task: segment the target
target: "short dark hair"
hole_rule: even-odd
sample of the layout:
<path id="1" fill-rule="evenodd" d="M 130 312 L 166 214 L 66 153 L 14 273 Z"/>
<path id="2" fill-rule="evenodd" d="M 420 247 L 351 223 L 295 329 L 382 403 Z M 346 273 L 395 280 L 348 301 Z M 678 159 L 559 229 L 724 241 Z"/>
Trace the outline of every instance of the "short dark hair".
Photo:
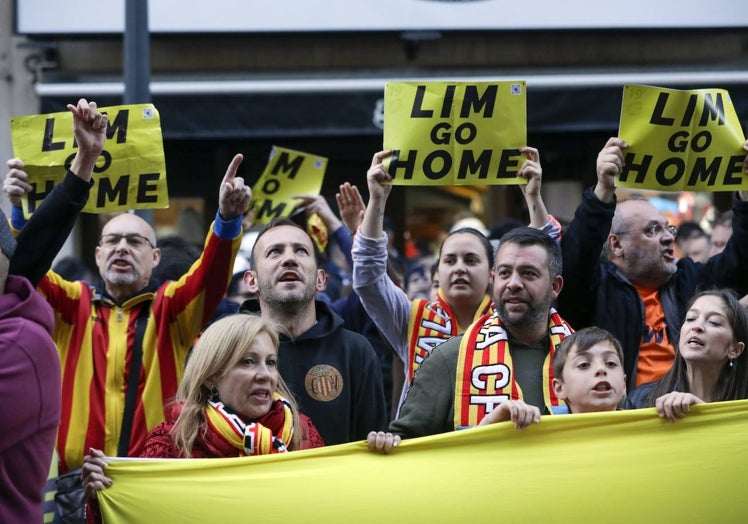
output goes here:
<path id="1" fill-rule="evenodd" d="M 564 338 L 559 345 L 553 357 L 552 366 L 554 377 L 563 381 L 563 369 L 567 359 L 572 350 L 576 346 L 578 353 L 584 353 L 594 346 L 601 343 L 608 343 L 615 348 L 622 366 L 624 359 L 622 347 L 618 339 L 611 333 L 604 329 L 593 326 L 579 330 Z"/>
<path id="2" fill-rule="evenodd" d="M 294 221 L 287 217 L 276 217 L 272 219 L 259 231 L 252 247 L 250 258 L 250 267 L 256 270 L 255 249 L 261 237 L 269 231 L 278 227 L 287 226 L 296 228 L 303 232 L 309 239 L 314 248 L 314 243 L 307 231 L 304 228 Z M 315 260 L 319 266 L 318 258 L 316 258 L 317 250 L 313 249 L 315 256 Z"/>
<path id="3" fill-rule="evenodd" d="M 548 262 L 550 277 L 553 280 L 562 273 L 562 254 L 559 246 L 554 239 L 542 230 L 527 226 L 524 226 L 513 229 L 502 236 L 496 258 L 498 259 L 498 253 L 507 244 L 516 244 L 522 246 L 527 246 L 538 245 L 544 248 L 548 255 Z"/>

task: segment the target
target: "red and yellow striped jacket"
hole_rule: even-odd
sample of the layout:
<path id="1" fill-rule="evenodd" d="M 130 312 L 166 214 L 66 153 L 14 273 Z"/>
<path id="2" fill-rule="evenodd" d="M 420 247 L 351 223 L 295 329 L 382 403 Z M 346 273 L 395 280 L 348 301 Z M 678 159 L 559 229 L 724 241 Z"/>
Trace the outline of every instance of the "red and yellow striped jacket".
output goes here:
<path id="1" fill-rule="evenodd" d="M 37 287 L 55 311 L 55 327 L 53 335 L 60 356 L 62 376 L 62 416 L 57 438 L 57 450 L 60 456 L 60 473 L 79 466 L 90 447 L 103 450 L 109 456 L 116 456 L 121 430 L 136 321 L 143 306 L 151 308 L 144 336 L 141 374 L 128 456 L 138 456 L 148 433 L 164 419 L 164 405 L 172 400 L 182 375 L 188 351 L 224 295 L 242 236 L 224 240 L 215 235 L 211 226 L 202 255 L 179 281 L 166 283 L 157 289 L 147 289 L 119 305 L 85 282 L 68 282 L 50 270 Z"/>

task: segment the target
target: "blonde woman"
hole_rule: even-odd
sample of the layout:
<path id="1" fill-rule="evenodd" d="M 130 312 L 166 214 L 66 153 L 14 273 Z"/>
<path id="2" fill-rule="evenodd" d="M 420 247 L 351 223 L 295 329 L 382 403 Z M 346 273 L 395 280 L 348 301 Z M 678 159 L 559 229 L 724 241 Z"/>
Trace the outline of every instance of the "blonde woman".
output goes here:
<path id="1" fill-rule="evenodd" d="M 167 407 L 166 420 L 149 434 L 141 458 L 222 458 L 276 453 L 324 446 L 322 439 L 309 419 L 298 411 L 295 401 L 278 372 L 278 353 L 279 341 L 274 326 L 259 316 L 237 314 L 220 319 L 207 328 L 194 347 L 173 404 Z M 93 449 L 91 455 L 85 456 L 82 474 L 84 487 L 88 498 L 95 498 L 96 492 L 109 486 L 112 481 L 103 473 L 106 466 L 104 453 Z"/>

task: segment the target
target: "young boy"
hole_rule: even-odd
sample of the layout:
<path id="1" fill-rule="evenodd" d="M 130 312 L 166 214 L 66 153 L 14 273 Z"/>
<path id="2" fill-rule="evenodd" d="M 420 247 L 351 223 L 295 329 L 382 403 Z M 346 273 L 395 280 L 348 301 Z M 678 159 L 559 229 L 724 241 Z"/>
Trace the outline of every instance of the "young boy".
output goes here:
<path id="1" fill-rule="evenodd" d="M 626 378 L 622 367 L 623 355 L 620 343 L 609 331 L 595 327 L 590 327 L 578 331 L 563 339 L 554 356 L 552 364 L 554 376 L 553 385 L 555 395 L 566 402 L 569 411 L 553 409 L 555 414 L 570 413 L 584 413 L 616 410 L 619 404 L 626 397 Z"/>

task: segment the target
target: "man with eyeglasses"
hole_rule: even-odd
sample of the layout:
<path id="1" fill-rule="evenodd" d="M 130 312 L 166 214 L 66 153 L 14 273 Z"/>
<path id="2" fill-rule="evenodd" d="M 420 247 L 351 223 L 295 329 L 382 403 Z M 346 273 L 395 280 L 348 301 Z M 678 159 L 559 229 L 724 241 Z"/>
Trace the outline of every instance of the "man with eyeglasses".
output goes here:
<path id="1" fill-rule="evenodd" d="M 161 257 L 153 228 L 140 217 L 128 213 L 117 215 L 105 224 L 94 255 L 101 279 L 97 282 L 68 282 L 51 270 L 41 279 L 38 288 L 55 312 L 54 338 L 57 345 L 62 371 L 62 415 L 57 437 L 61 473 L 79 467 L 90 447 L 102 449 L 110 456 L 138 456 L 149 431 L 164 419 L 163 405 L 175 395 L 190 347 L 224 295 L 240 243 L 242 214 L 249 205 L 252 192 L 236 174 L 243 157 L 236 154 L 220 184 L 217 215 L 206 239 L 201 257 L 180 280 L 160 284 L 151 281 L 151 276 Z M 107 125 L 89 131 L 83 141 L 76 132 L 78 147 L 76 161 L 85 160 L 78 182 L 69 192 L 50 193 L 60 200 L 69 199 L 85 202 L 91 185 L 91 172 L 105 144 Z M 14 160 L 3 187 L 13 206 L 12 223 L 19 230 L 24 225 L 19 208 L 21 195 L 31 189 L 22 162 Z M 74 220 L 78 212 L 66 211 L 60 221 Z M 39 243 L 36 252 L 44 252 L 48 247 Z M 40 207 L 53 204 L 46 199 Z"/>
<path id="2" fill-rule="evenodd" d="M 641 384 L 657 380 L 670 368 L 674 357 L 680 323 L 685 313 L 685 305 L 698 288 L 725 287 L 734 289 L 742 295 L 748 292 L 748 256 L 748 191 L 738 191 L 732 199 L 734 235 L 723 252 L 702 264 L 687 258 L 677 259 L 674 251 L 676 230 L 658 210 L 646 200 L 634 198 L 616 202 L 614 177 L 622 171 L 627 144 L 619 138 L 610 138 L 597 157 L 597 184 L 587 190 L 562 241 L 564 287 L 559 297 L 559 311 L 577 330 L 593 325 L 609 330 L 621 341 L 624 352 L 624 367 L 629 391 Z M 744 170 L 748 173 L 748 155 L 744 162 Z M 748 141 L 742 148 L 748 151 Z"/>

